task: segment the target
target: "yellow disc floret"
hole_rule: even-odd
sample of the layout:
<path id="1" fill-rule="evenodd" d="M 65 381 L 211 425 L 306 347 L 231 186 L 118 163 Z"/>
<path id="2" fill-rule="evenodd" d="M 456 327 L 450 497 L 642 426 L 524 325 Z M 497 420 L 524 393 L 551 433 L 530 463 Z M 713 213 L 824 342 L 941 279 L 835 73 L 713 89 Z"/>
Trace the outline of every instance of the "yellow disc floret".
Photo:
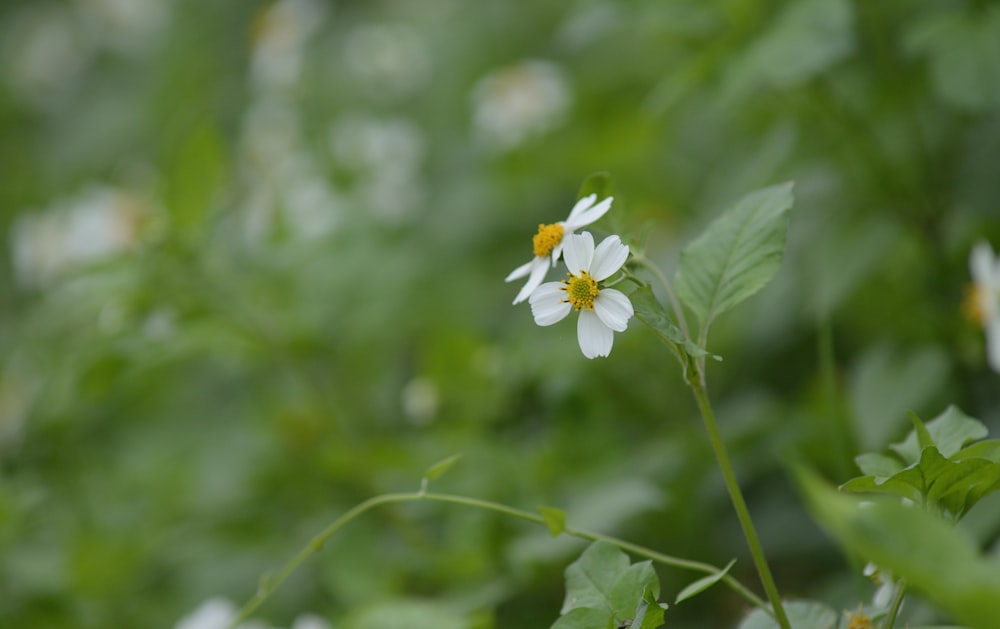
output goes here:
<path id="1" fill-rule="evenodd" d="M 562 281 L 565 285 L 564 289 L 567 295 L 566 301 L 572 305 L 576 310 L 593 310 L 594 306 L 594 300 L 600 291 L 596 281 L 587 271 L 581 271 L 579 275 L 568 274 L 570 278 Z"/>
<path id="2" fill-rule="evenodd" d="M 875 626 L 869 617 L 861 612 L 860 607 L 858 613 L 844 612 L 848 620 L 847 629 L 874 629 Z"/>
<path id="3" fill-rule="evenodd" d="M 562 241 L 564 230 L 563 226 L 559 224 L 540 224 L 537 233 L 533 238 L 533 245 L 535 256 L 542 258 L 549 256 L 555 248 Z"/>

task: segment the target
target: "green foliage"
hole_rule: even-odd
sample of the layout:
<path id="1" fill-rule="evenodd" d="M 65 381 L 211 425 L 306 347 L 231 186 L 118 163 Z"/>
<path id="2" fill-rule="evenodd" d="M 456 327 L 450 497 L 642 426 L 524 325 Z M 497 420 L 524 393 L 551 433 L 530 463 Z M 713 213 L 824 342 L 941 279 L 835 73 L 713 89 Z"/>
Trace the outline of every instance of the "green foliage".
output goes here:
<path id="1" fill-rule="evenodd" d="M 836 626 L 838 619 L 838 613 L 826 605 L 813 601 L 792 601 L 784 604 L 793 629 L 830 629 Z M 780 626 L 771 616 L 762 610 L 758 609 L 749 614 L 739 625 L 739 629 L 775 629 Z"/>
<path id="2" fill-rule="evenodd" d="M 840 489 L 853 492 L 889 494 L 905 498 L 954 520 L 960 519 L 981 499 L 1000 488 L 1000 463 L 983 456 L 993 454 L 995 441 L 983 442 L 963 448 L 967 442 L 986 437 L 986 427 L 979 421 L 966 415 L 956 407 L 950 405 L 945 411 L 925 425 L 914 413 L 909 414 L 915 427 L 904 440 L 891 446 L 900 458 L 878 453 L 866 453 L 858 456 L 855 461 L 865 475 L 848 481 Z"/>
<path id="3" fill-rule="evenodd" d="M 745 196 L 713 222 L 706 231 L 683 250 L 676 280 L 678 296 L 697 316 L 704 332 L 716 317 L 754 294 L 770 281 L 779 267 L 783 254 L 788 224 L 788 211 L 793 203 L 792 184 L 787 183 L 756 191 Z"/>
<path id="4" fill-rule="evenodd" d="M 591 544 L 576 561 L 569 565 L 565 571 L 566 593 L 559 620 L 551 626 L 560 629 L 602 629 L 626 624 L 643 629 L 655 629 L 663 624 L 663 607 L 656 603 L 660 591 L 659 580 L 649 561 L 631 564 L 627 555 L 608 542 L 599 541 Z"/>
<path id="5" fill-rule="evenodd" d="M 688 585 L 679 592 L 675 600 L 676 605 L 706 590 L 719 582 L 729 571 L 736 562 L 735 558 L 729 562 L 720 572 L 697 580 Z"/>
<path id="6" fill-rule="evenodd" d="M 614 181 L 610 174 L 605 172 L 600 172 L 589 175 L 581 184 L 577 194 L 577 199 L 583 198 L 592 194 L 596 194 L 596 200 L 599 201 L 613 195 L 614 191 Z"/>
<path id="7" fill-rule="evenodd" d="M 982 557 L 968 534 L 930 513 L 894 502 L 880 501 L 863 506 L 856 498 L 840 495 L 809 473 L 799 472 L 799 481 L 813 515 L 845 548 L 869 560 L 902 579 L 929 599 L 946 609 L 959 621 L 977 629 L 990 629 L 1000 615 L 1000 569 L 995 560 Z"/>
<path id="8" fill-rule="evenodd" d="M 566 515 L 564 511 L 556 508 L 542 506 L 539 510 L 552 536 L 557 537 L 565 530 L 566 522 Z"/>

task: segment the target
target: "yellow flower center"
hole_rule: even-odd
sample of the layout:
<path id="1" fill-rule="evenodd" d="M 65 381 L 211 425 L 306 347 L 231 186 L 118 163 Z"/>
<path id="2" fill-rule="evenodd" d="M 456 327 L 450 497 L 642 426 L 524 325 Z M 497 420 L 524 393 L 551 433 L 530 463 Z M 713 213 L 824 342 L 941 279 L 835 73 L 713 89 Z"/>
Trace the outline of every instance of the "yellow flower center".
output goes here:
<path id="1" fill-rule="evenodd" d="M 564 289 L 567 295 L 566 301 L 572 305 L 576 310 L 593 310 L 594 306 L 594 300 L 600 291 L 596 281 L 587 271 L 580 271 L 580 275 L 567 274 L 570 278 L 561 282 L 566 285 Z"/>
<path id="2" fill-rule="evenodd" d="M 988 290 L 984 285 L 978 283 L 974 283 L 966 286 L 965 295 L 961 307 L 962 314 L 969 321 L 979 326 L 985 326 L 986 322 L 988 302 L 991 296 Z"/>
<path id="3" fill-rule="evenodd" d="M 549 256 L 555 248 L 561 241 L 563 237 L 564 229 L 562 225 L 556 224 L 540 224 L 537 233 L 533 238 L 533 245 L 535 256 L 542 258 Z"/>
<path id="4" fill-rule="evenodd" d="M 847 629 L 874 629 L 874 625 L 869 617 L 863 614 L 860 611 L 856 614 L 848 612 L 846 613 L 848 620 Z"/>

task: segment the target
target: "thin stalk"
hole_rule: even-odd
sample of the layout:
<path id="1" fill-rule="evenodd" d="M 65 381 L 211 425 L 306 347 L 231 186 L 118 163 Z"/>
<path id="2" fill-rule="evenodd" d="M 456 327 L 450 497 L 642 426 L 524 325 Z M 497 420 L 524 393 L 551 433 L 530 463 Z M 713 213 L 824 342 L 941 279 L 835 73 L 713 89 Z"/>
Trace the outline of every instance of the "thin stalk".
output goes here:
<path id="1" fill-rule="evenodd" d="M 664 289 L 670 302 L 679 326 L 685 337 L 690 338 L 689 329 L 687 325 L 683 309 L 670 283 L 660 269 L 641 253 L 636 253 L 632 252 L 632 260 L 649 271 L 657 280 Z"/>
<path id="2" fill-rule="evenodd" d="M 906 589 L 906 585 L 904 581 L 901 580 L 897 582 L 897 588 L 890 605 L 885 624 L 885 629 L 893 629 L 894 624 L 905 594 Z"/>
<path id="3" fill-rule="evenodd" d="M 266 576 L 261 579 L 257 592 L 239 611 L 238 615 L 228 626 L 233 629 L 261 606 L 282 584 L 296 570 L 311 556 L 319 551 L 332 536 L 351 521 L 375 507 L 391 503 L 426 501 L 453 503 L 488 510 L 546 526 L 546 521 L 540 515 L 498 503 L 456 495 L 421 492 L 384 494 L 369 499 L 357 505 L 336 519 L 318 534 L 273 576 Z M 580 529 L 565 527 L 563 532 L 574 537 L 592 541 L 606 541 L 623 550 L 665 565 L 715 575 L 722 571 L 711 564 L 683 559 L 654 551 L 645 547 L 612 537 Z M 726 574 L 720 580 L 756 607 L 769 611 L 768 604 L 730 575 Z"/>
<path id="4" fill-rule="evenodd" d="M 756 568 L 774 613 L 774 617 L 782 629 L 792 629 L 790 624 L 754 526 L 734 473 L 724 444 L 719 431 L 702 378 L 691 378 L 689 381 L 705 424 L 712 447 L 749 548 Z"/>

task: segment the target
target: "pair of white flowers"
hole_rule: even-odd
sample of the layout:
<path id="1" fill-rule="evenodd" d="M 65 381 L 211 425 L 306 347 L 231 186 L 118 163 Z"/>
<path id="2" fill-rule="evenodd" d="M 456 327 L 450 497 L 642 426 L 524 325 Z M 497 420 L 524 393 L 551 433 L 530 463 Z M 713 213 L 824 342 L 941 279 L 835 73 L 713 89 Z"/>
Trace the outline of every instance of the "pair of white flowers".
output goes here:
<path id="1" fill-rule="evenodd" d="M 528 299 L 536 324 L 547 327 L 562 320 L 574 309 L 580 313 L 577 330 L 580 349 L 587 358 L 609 355 L 613 345 L 613 332 L 623 332 L 634 313 L 630 300 L 617 289 L 601 287 L 600 283 L 619 271 L 628 259 L 629 249 L 617 235 L 606 237 L 596 248 L 592 234 L 585 232 L 578 234 L 573 232 L 598 220 L 611 208 L 612 196 L 595 204 L 598 195 L 592 194 L 576 202 L 566 221 L 540 226 L 533 240 L 535 258 L 513 271 L 505 278 L 506 282 L 528 277 L 526 282 L 514 300 L 514 305 Z M 554 267 L 562 256 L 569 271 L 564 281 L 543 283 L 549 268 Z"/>

